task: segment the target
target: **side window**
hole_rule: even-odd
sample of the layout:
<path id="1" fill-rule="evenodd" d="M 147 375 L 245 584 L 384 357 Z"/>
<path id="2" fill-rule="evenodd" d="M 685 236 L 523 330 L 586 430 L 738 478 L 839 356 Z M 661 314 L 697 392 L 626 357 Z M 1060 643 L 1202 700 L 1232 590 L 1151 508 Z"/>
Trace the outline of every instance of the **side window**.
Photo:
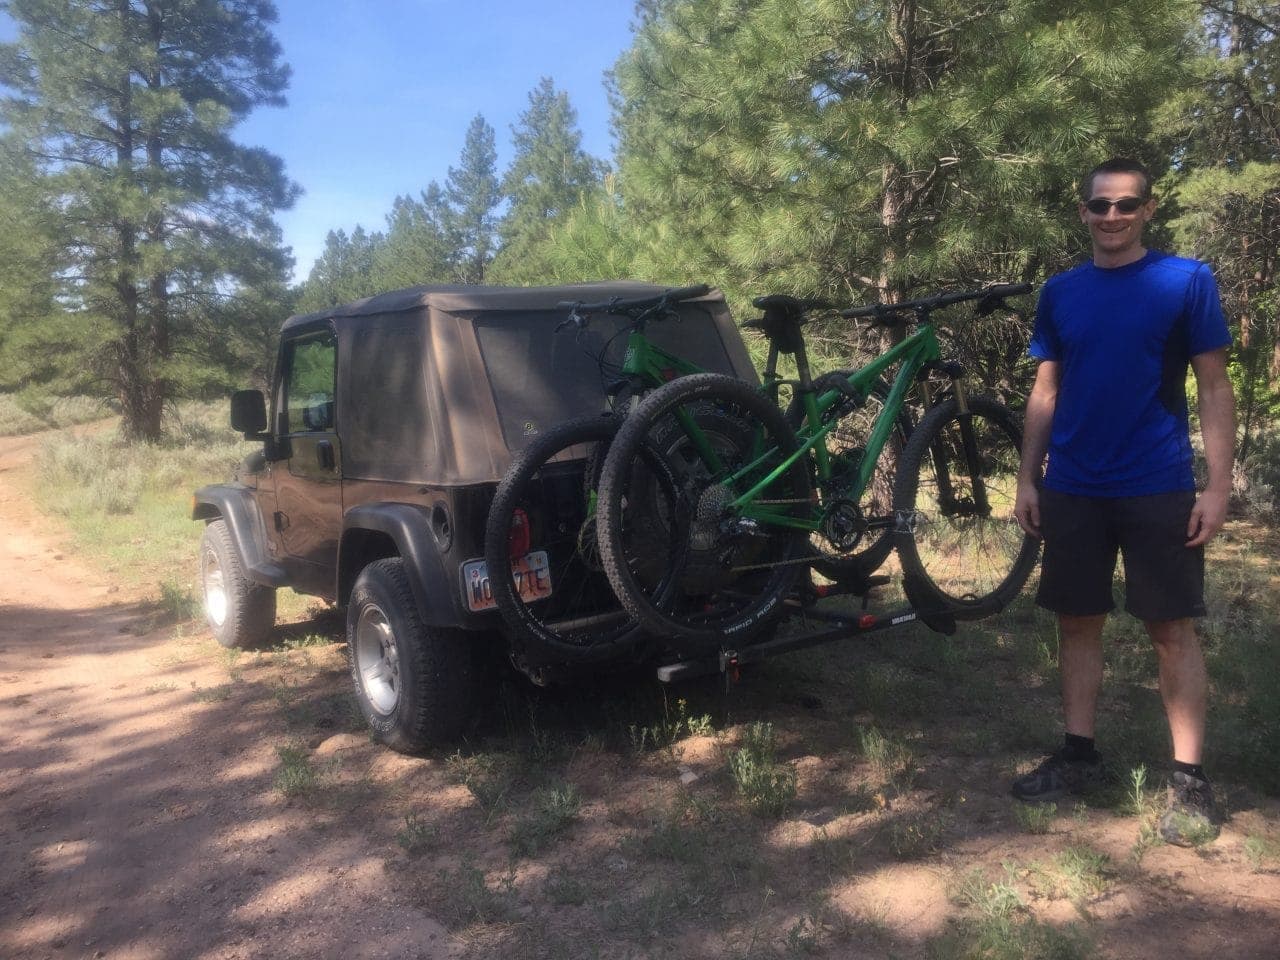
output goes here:
<path id="1" fill-rule="evenodd" d="M 289 434 L 333 430 L 335 421 L 335 395 L 336 341 L 332 332 L 326 331 L 319 334 L 302 337 L 287 344 L 285 360 L 287 373 L 283 391 L 284 411 Z"/>

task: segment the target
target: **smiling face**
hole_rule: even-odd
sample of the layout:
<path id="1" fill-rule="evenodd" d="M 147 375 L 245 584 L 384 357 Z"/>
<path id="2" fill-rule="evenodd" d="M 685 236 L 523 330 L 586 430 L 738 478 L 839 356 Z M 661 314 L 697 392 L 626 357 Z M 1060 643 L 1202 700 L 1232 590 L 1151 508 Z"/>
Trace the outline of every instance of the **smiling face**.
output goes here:
<path id="1" fill-rule="evenodd" d="M 1137 261 L 1146 253 L 1142 240 L 1142 230 L 1155 213 L 1155 198 L 1148 198 L 1135 210 L 1126 214 L 1113 204 L 1105 213 L 1091 213 L 1084 202 L 1079 204 L 1080 219 L 1090 230 L 1093 246 L 1093 258 L 1096 265 L 1105 268 L 1113 268 Z M 1093 178 L 1089 200 L 1104 199 L 1143 198 L 1145 190 L 1145 180 L 1139 173 L 1098 173 Z"/>

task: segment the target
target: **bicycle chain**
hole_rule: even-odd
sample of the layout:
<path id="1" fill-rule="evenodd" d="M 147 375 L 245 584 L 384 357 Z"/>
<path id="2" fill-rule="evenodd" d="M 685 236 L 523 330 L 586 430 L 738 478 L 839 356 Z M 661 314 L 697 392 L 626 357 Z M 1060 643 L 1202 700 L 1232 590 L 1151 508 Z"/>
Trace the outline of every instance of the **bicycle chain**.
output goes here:
<path id="1" fill-rule="evenodd" d="M 786 561 L 730 567 L 732 573 L 741 573 L 754 570 L 769 569 L 790 565 L 806 564 L 810 565 L 819 560 L 838 560 L 847 559 L 843 553 L 825 551 L 819 546 L 814 554 Z M 916 524 L 913 510 L 911 517 L 904 516 L 905 511 L 895 511 L 894 532 L 914 532 Z M 775 504 L 796 503 L 808 503 L 808 500 L 778 500 L 766 501 L 762 500 L 754 502 Z"/>

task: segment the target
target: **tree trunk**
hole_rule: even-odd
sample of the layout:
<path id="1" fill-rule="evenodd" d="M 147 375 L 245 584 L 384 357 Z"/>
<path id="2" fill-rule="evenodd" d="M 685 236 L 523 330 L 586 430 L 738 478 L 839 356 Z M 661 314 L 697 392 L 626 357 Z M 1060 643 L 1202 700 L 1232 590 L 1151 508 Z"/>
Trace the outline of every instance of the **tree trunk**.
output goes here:
<path id="1" fill-rule="evenodd" d="M 173 392 L 173 382 L 160 372 L 170 358 L 170 303 L 169 276 L 166 270 L 158 269 L 149 278 L 148 356 L 152 366 L 147 387 L 147 425 L 149 439 L 159 439 L 164 407 Z M 147 191 L 162 188 L 164 181 L 164 142 L 159 130 L 154 127 L 147 131 L 146 149 L 148 173 Z M 145 226 L 148 246 L 156 252 L 165 250 L 167 238 L 164 210 L 150 197 L 151 202 Z M 156 7 L 148 5 L 149 38 L 158 64 L 164 29 L 162 14 Z M 151 89 L 158 90 L 164 85 L 160 70 L 157 65 L 147 72 L 146 81 Z"/>
<path id="2" fill-rule="evenodd" d="M 120 321 L 122 329 L 116 353 L 116 376 L 122 411 L 124 433 L 129 440 L 158 439 L 158 429 L 153 425 L 152 404 L 146 376 L 148 345 L 139 303 L 139 293 L 136 280 L 140 260 L 137 248 L 137 225 L 130 219 L 120 219 L 114 224 L 118 239 L 118 260 L 115 286 L 120 303 Z M 120 82 L 120 97 L 115 116 L 118 131 L 117 150 L 117 169 L 123 181 L 133 183 L 134 125 L 131 70 L 127 66 Z M 129 37 L 130 0 L 118 0 L 117 9 L 121 38 Z"/>

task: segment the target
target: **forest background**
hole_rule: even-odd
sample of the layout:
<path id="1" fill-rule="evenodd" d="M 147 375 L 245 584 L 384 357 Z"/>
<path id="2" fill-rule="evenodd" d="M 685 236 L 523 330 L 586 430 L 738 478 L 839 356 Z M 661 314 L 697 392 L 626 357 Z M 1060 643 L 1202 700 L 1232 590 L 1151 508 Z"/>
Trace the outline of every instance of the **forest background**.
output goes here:
<path id="1" fill-rule="evenodd" d="M 157 441 L 173 403 L 269 379 L 275 331 L 287 316 L 422 282 L 540 284 L 616 278 L 717 284 L 744 317 L 752 296 L 779 291 L 851 304 L 995 282 L 1040 281 L 1088 255 L 1075 213 L 1077 179 L 1110 154 L 1136 156 L 1156 171 L 1160 210 L 1148 243 L 1213 263 L 1235 340 L 1230 363 L 1240 404 L 1239 493 L 1263 512 L 1273 512 L 1280 489 L 1280 444 L 1270 427 L 1280 409 L 1280 366 L 1275 277 L 1280 224 L 1279 4 L 1238 0 L 941 0 L 639 0 L 630 44 L 609 75 L 617 150 L 607 159 L 586 154 L 569 96 L 544 77 L 511 131 L 513 161 L 498 170 L 494 129 L 478 114 L 446 179 L 395 200 L 382 225 L 332 231 L 303 283 L 289 283 L 292 259 L 273 217 L 298 195 L 279 157 L 234 140 L 234 127 L 259 105 L 283 105 L 289 74 L 272 31 L 277 12 L 267 0 L 4 0 L 19 35 L 0 54 L 0 388 L 37 412 L 59 395 L 88 394 L 117 404 L 130 439 Z M 1025 319 L 976 327 L 954 324 L 949 333 L 985 387 L 1017 405 L 1028 380 Z M 878 348 L 878 336 L 830 322 L 816 325 L 814 340 L 832 361 L 848 366 Z M 393 134 L 370 150 L 395 149 Z"/>

